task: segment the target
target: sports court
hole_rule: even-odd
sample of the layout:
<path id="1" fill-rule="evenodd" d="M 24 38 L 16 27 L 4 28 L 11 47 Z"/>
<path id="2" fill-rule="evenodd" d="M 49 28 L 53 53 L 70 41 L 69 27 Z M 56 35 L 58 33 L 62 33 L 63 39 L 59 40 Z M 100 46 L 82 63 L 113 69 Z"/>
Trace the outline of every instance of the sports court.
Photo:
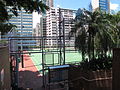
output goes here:
<path id="1" fill-rule="evenodd" d="M 44 72 L 44 77 L 46 77 L 45 79 L 45 83 L 48 81 L 46 81 L 48 77 L 46 74 L 47 70 L 45 70 L 43 73 L 42 54 L 40 50 L 29 50 L 31 51 L 26 51 L 27 53 L 23 55 L 24 64 L 24 68 L 22 68 L 22 62 L 19 63 L 19 87 L 29 88 L 33 88 L 35 90 L 44 90 L 42 89 L 43 81 L 43 74 Z M 60 56 L 59 58 L 60 54 L 59 56 L 60 53 L 58 52 L 46 50 L 45 52 L 44 50 L 44 61 L 45 59 L 44 65 L 44 69 L 47 69 L 50 65 L 51 66 L 60 65 Z M 65 54 L 65 64 L 73 64 L 78 63 L 82 60 L 80 60 L 81 56 L 79 52 L 75 51 L 66 51 Z"/>
<path id="2" fill-rule="evenodd" d="M 54 51 L 50 51 L 46 50 L 47 51 L 43 51 L 45 52 L 43 57 L 44 59 L 44 63 L 46 66 L 50 66 L 59 65 L 60 63 L 60 53 L 59 52 L 55 52 L 55 49 Z M 82 60 L 81 55 L 78 51 L 66 51 L 65 54 L 65 64 L 76 64 L 80 62 Z M 34 64 L 39 72 L 41 72 L 42 68 L 42 53 L 37 53 L 42 51 L 37 50 L 34 50 L 32 51 L 27 51 L 29 52 L 33 52 L 35 53 L 30 53 L 29 55 Z"/>
<path id="3" fill-rule="evenodd" d="M 11 55 L 13 55 L 15 59 L 13 61 L 14 65 L 11 65 L 15 67 L 16 68 L 12 70 L 13 76 L 13 85 L 18 88 L 20 87 L 27 88 L 33 88 L 35 90 L 42 90 L 42 86 L 47 85 L 48 83 L 48 68 L 51 66 L 63 65 L 72 64 L 80 64 L 80 61 L 82 61 L 82 58 L 80 53 L 76 50 L 75 50 L 74 46 L 66 46 L 65 43 L 63 43 L 63 41 L 60 41 L 62 43 L 58 43 L 58 45 L 52 46 L 47 45 L 45 42 L 50 38 L 52 38 L 53 41 L 55 37 L 54 38 L 50 37 L 48 38 L 44 37 L 34 37 L 33 39 L 40 40 L 40 44 L 36 47 L 36 46 L 33 47 L 26 45 L 26 47 L 19 46 L 18 50 L 15 49 L 12 43 L 10 44 L 11 50 L 10 48 Z M 28 38 L 21 38 L 23 39 L 19 39 L 20 40 L 24 41 L 28 40 L 32 40 Z M 21 58 L 21 54 L 23 56 L 20 62 L 19 62 L 18 58 Z M 18 39 L 11 39 L 12 42 L 13 41 L 18 40 Z M 20 49 L 20 53 L 19 51 Z M 59 41 L 59 38 L 58 40 Z"/>

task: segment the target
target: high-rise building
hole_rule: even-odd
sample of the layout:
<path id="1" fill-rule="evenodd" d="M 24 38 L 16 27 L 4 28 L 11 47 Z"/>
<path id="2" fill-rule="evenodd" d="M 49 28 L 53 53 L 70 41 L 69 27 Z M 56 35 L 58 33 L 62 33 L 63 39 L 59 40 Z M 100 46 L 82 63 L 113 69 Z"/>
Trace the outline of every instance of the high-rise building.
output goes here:
<path id="1" fill-rule="evenodd" d="M 17 36 L 24 36 L 22 37 L 32 36 L 32 30 L 33 26 L 32 22 L 33 24 L 32 17 L 33 19 L 32 14 L 29 14 L 22 10 L 23 11 L 18 11 L 18 16 L 16 17 L 17 16 L 12 16 L 12 17 L 9 21 L 10 23 L 16 25 L 17 26 L 16 31 L 17 29 Z M 11 13 L 10 11 L 9 14 Z"/>
<path id="2" fill-rule="evenodd" d="M 46 36 L 46 14 L 47 10 L 46 12 L 42 13 L 42 17 L 40 19 L 40 23 L 42 30 L 42 36 Z M 49 8 L 53 7 L 54 5 L 54 4 L 53 0 L 42 0 L 44 4 L 47 4 L 45 5 L 49 6 Z"/>
<path id="3" fill-rule="evenodd" d="M 46 4 L 46 5 L 50 7 L 54 7 L 54 3 L 53 0 L 42 0 L 42 2 Z"/>
<path id="4" fill-rule="evenodd" d="M 9 21 L 10 23 L 17 26 L 14 36 L 19 37 L 32 37 L 32 32 L 33 30 L 32 31 L 33 27 L 33 15 L 28 13 L 25 13 L 27 12 L 23 10 L 19 11 L 18 12 L 18 16 L 16 16 L 18 17 L 14 16 L 11 11 L 8 10 L 9 14 L 13 15 L 13 16 L 12 17 Z M 35 41 L 33 40 L 28 40 L 30 41 L 24 40 L 21 41 L 21 40 L 16 41 L 18 42 L 18 47 L 22 47 L 20 46 L 25 47 L 26 47 L 30 45 L 35 45 Z"/>
<path id="5" fill-rule="evenodd" d="M 41 35 L 41 28 L 40 23 L 37 23 L 35 28 L 33 30 L 33 36 L 38 37 L 42 36 Z M 36 45 L 39 46 L 40 46 L 41 42 L 41 40 L 40 39 L 36 39 Z"/>
<path id="6" fill-rule="evenodd" d="M 50 7 L 54 7 L 53 0 L 46 0 L 46 5 L 48 5 Z"/>
<path id="7" fill-rule="evenodd" d="M 99 4 L 100 10 L 108 12 L 110 12 L 110 0 L 99 0 Z"/>
<path id="8" fill-rule="evenodd" d="M 42 15 L 40 24 L 42 28 L 42 36 L 45 36 L 46 38 L 45 44 L 48 46 L 54 46 L 59 44 L 59 40 L 58 39 L 60 38 L 54 38 L 53 40 L 52 37 L 56 36 L 54 37 L 59 37 L 60 35 L 60 30 L 62 35 L 63 35 L 63 31 L 64 31 L 64 35 L 67 36 L 71 30 L 71 29 L 73 25 L 74 24 L 70 21 L 74 18 L 75 10 L 67 9 L 63 9 L 63 8 L 61 9 L 52 7 L 54 6 L 53 4 L 53 0 L 43 0 L 44 3 L 50 7 L 49 11 L 47 11 Z M 73 38 L 71 41 L 66 39 L 65 41 L 66 45 L 73 45 L 74 41 Z M 60 21 L 60 17 L 64 18 L 64 22 L 63 19 L 62 21 Z M 63 22 L 61 24 L 60 26 L 60 22 Z M 60 15 L 61 12 L 61 17 Z M 50 37 L 51 37 L 51 38 L 47 38 Z M 62 24 L 64 23 L 64 25 Z M 64 30 L 63 28 L 64 27 Z M 73 44 L 70 44 L 71 43 Z"/>
<path id="9" fill-rule="evenodd" d="M 98 8 L 102 11 L 109 13 L 110 11 L 110 0 L 92 0 L 90 6 L 91 4 L 90 8 L 93 8 L 91 10 L 93 11 Z"/>
<path id="10" fill-rule="evenodd" d="M 62 36 L 64 31 L 64 35 L 67 36 L 69 35 L 69 31 L 70 32 L 73 25 L 73 23 L 71 22 L 74 18 L 74 15 L 76 10 L 66 9 L 60 8 L 62 9 L 56 8 L 50 8 L 50 10 L 46 12 L 46 25 L 45 29 L 44 28 L 43 26 L 43 30 L 45 30 L 47 30 L 46 31 L 46 36 L 50 37 L 55 36 L 59 36 L 61 32 L 61 34 Z M 46 45 L 51 46 L 57 45 L 59 43 L 57 39 L 57 38 L 55 39 L 49 39 L 46 41 Z M 72 43 L 73 45 L 74 41 L 72 39 L 71 41 L 68 39 L 65 40 L 66 45 L 72 45 L 69 43 Z M 60 25 L 60 21 L 61 23 L 62 21 L 61 26 Z M 61 16 L 60 14 L 61 12 Z M 60 20 L 61 17 L 61 21 Z"/>
<path id="11" fill-rule="evenodd" d="M 33 36 L 41 36 L 41 30 L 40 23 L 37 23 L 35 28 L 33 30 Z"/>

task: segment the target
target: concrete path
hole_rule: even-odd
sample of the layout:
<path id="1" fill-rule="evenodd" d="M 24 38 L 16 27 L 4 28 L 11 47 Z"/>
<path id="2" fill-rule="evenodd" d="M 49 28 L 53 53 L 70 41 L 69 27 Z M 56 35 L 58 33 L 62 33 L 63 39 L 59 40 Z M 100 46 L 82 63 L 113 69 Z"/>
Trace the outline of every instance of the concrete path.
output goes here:
<path id="1" fill-rule="evenodd" d="M 42 78 L 41 74 L 40 74 L 35 66 L 32 61 L 29 55 L 27 54 L 25 54 L 24 57 L 24 67 L 23 69 L 20 61 L 19 68 L 19 87 L 28 88 L 32 88 L 34 90 L 43 90 L 42 87 Z"/>

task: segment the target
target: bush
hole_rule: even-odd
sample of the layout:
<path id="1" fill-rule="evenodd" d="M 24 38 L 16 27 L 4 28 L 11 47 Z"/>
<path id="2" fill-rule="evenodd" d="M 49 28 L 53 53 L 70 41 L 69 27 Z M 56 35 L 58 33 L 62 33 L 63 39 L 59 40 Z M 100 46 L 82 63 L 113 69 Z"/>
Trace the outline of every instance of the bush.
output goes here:
<path id="1" fill-rule="evenodd" d="M 4 45 L 3 46 L 7 44 L 8 43 L 7 40 L 0 40 L 0 45 Z"/>
<path id="2" fill-rule="evenodd" d="M 90 59 L 92 60 L 88 61 L 86 58 L 86 60 L 81 62 L 80 65 L 81 69 L 84 70 L 90 70 L 94 71 L 99 70 L 103 70 L 108 69 L 108 70 L 112 68 L 112 58 L 108 57 L 106 58 Z"/>

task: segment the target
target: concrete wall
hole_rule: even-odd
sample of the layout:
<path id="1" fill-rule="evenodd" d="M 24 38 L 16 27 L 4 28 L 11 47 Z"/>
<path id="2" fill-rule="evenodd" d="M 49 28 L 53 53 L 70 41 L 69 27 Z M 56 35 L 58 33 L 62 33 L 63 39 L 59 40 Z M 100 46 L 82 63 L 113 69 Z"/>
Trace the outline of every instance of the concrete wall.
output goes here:
<path id="1" fill-rule="evenodd" d="M 10 67 L 9 56 L 9 52 L 8 47 L 0 47 L 0 90 L 11 90 L 10 87 L 11 89 L 11 84 L 10 71 Z"/>
<path id="2" fill-rule="evenodd" d="M 112 70 L 105 70 L 91 71 L 82 71 L 79 69 L 72 69 L 74 70 L 70 71 L 69 76 L 69 78 L 71 82 L 70 89 L 68 90 L 112 90 Z"/>
<path id="3" fill-rule="evenodd" d="M 112 63 L 113 71 L 113 79 L 112 90 L 119 90 L 120 88 L 120 48 L 115 48 L 117 49 L 113 49 L 113 65 Z"/>

